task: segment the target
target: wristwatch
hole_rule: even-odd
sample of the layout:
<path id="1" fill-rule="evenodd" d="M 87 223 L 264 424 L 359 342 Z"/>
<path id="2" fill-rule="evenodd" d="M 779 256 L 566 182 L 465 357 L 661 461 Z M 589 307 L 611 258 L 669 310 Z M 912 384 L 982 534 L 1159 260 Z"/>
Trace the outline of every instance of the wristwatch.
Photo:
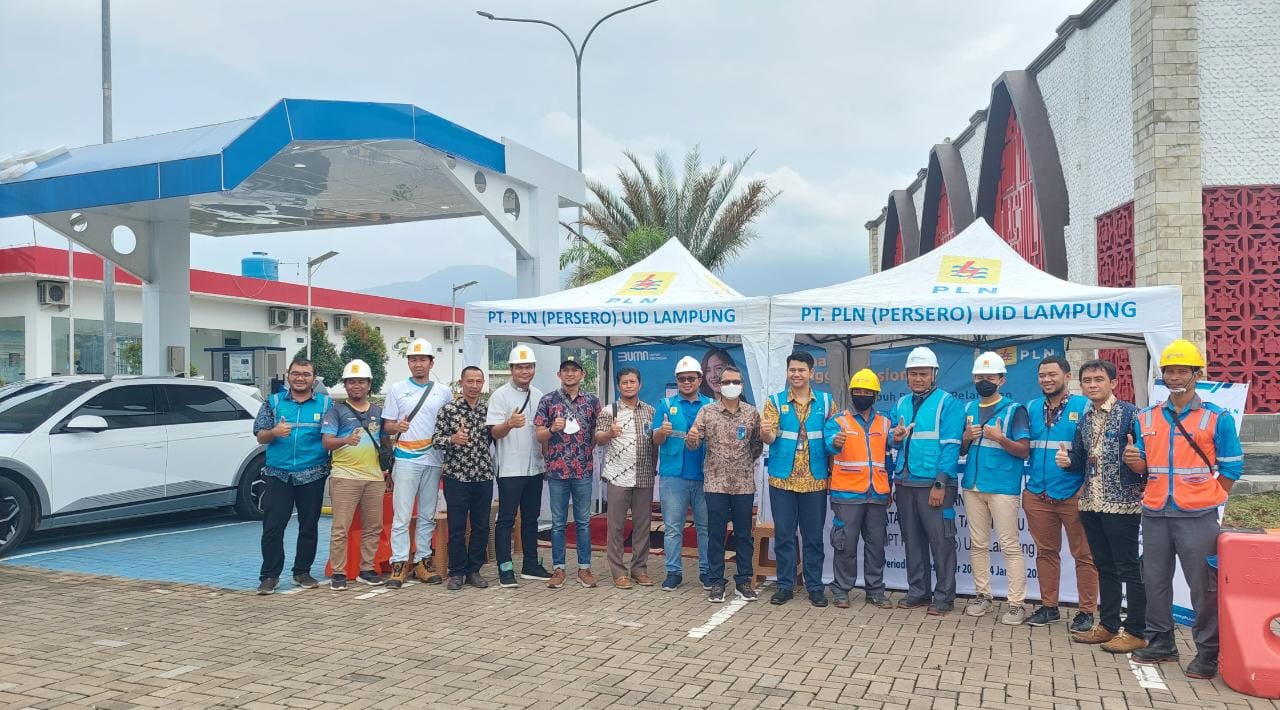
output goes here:
<path id="1" fill-rule="evenodd" d="M 945 487 L 943 483 L 939 481 L 935 481 L 931 486 L 935 489 L 942 489 Z"/>

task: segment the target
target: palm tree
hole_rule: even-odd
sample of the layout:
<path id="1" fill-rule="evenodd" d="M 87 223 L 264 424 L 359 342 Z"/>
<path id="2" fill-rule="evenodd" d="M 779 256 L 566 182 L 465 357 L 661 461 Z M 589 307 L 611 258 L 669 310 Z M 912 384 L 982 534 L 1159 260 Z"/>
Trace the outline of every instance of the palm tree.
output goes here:
<path id="1" fill-rule="evenodd" d="M 582 226 L 600 233 L 596 241 L 570 228 L 569 245 L 561 256 L 561 269 L 573 267 L 568 286 L 579 286 L 609 276 L 643 259 L 674 235 L 705 267 L 718 273 L 758 236 L 752 227 L 780 194 L 769 189 L 764 179 L 752 180 L 737 191 L 737 182 L 754 151 L 731 165 L 723 158 L 713 165 L 703 166 L 699 149 L 695 147 L 685 156 L 682 176 L 678 176 L 672 162 L 665 153 L 656 153 L 652 170 L 630 151 L 624 153 L 631 165 L 619 168 L 620 195 L 597 181 L 588 181 L 588 187 L 595 199 L 586 206 Z"/>

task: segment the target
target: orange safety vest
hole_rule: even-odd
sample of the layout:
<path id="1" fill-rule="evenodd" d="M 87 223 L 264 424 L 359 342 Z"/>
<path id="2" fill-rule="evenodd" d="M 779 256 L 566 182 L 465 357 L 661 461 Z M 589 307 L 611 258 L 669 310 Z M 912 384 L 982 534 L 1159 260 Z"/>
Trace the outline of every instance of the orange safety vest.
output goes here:
<path id="1" fill-rule="evenodd" d="M 846 436 L 843 447 L 834 457 L 830 486 L 832 490 L 859 493 L 874 493 L 881 496 L 890 494 L 889 474 L 885 466 L 886 450 L 890 430 L 888 417 L 876 413 L 869 428 L 864 428 L 860 420 L 850 412 L 846 411 L 836 419 Z"/>
<path id="2" fill-rule="evenodd" d="M 1148 475 L 1143 501 L 1144 507 L 1151 510 L 1161 510 L 1165 508 L 1171 495 L 1175 508 L 1184 511 L 1208 510 L 1226 503 L 1228 496 L 1216 479 L 1217 457 L 1214 440 L 1219 413 L 1205 407 L 1185 413 L 1182 417 L 1183 426 L 1213 465 L 1209 466 L 1187 441 L 1178 428 L 1161 410 L 1165 408 L 1163 402 L 1143 411 L 1139 417 L 1146 458 Z"/>

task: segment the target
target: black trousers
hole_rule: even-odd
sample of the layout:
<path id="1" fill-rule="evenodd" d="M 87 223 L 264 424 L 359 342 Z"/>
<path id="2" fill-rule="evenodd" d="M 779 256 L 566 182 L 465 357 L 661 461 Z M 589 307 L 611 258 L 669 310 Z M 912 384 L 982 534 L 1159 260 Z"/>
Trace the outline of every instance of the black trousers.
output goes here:
<path id="1" fill-rule="evenodd" d="M 512 539 L 517 511 L 520 515 L 524 565 L 531 566 L 538 564 L 538 520 L 541 510 L 542 493 L 545 474 L 538 475 L 498 477 L 499 510 L 495 528 L 495 554 L 499 566 L 512 560 Z"/>
<path id="2" fill-rule="evenodd" d="M 262 476 L 266 485 L 262 503 L 264 511 L 261 551 L 263 562 L 260 572 L 260 580 L 279 578 L 283 570 L 285 557 L 284 533 L 296 507 L 298 517 L 298 534 L 292 570 L 294 575 L 310 572 L 316 556 L 318 536 L 318 525 L 325 487 L 325 477 L 299 487 L 272 476 Z"/>
<path id="3" fill-rule="evenodd" d="M 1093 560 L 1098 572 L 1100 597 L 1098 609 L 1101 626 L 1116 634 L 1122 627 L 1135 637 L 1144 638 L 1146 627 L 1146 594 L 1141 571 L 1138 542 L 1141 514 L 1115 514 L 1081 511 L 1080 518 L 1093 554 Z M 1127 613 L 1123 623 L 1120 616 L 1122 601 L 1126 602 Z"/>
<path id="4" fill-rule="evenodd" d="M 732 523 L 732 547 L 735 553 L 736 571 L 734 579 L 735 584 L 751 583 L 753 576 L 752 510 L 754 499 L 754 494 L 728 494 L 706 492 L 705 496 L 708 518 L 708 575 L 712 583 L 725 583 L 726 564 L 725 560 L 727 527 Z"/>
<path id="5" fill-rule="evenodd" d="M 492 501 L 493 481 L 465 482 L 456 480 L 446 475 L 444 479 L 444 493 L 447 509 L 448 533 L 448 575 L 461 576 L 478 572 L 484 564 L 489 533 L 489 520 Z"/>

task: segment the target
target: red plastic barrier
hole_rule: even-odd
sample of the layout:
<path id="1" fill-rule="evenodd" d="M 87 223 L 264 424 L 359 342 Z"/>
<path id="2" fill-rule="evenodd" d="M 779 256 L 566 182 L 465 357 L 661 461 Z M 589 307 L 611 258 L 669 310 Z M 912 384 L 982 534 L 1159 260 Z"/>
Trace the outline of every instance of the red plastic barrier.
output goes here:
<path id="1" fill-rule="evenodd" d="M 1272 622 L 1280 617 L 1280 553 L 1280 534 L 1223 533 L 1218 540 L 1220 634 L 1220 672 L 1225 683 L 1236 691 L 1261 698 L 1280 698 L 1280 637 L 1270 629 Z"/>

